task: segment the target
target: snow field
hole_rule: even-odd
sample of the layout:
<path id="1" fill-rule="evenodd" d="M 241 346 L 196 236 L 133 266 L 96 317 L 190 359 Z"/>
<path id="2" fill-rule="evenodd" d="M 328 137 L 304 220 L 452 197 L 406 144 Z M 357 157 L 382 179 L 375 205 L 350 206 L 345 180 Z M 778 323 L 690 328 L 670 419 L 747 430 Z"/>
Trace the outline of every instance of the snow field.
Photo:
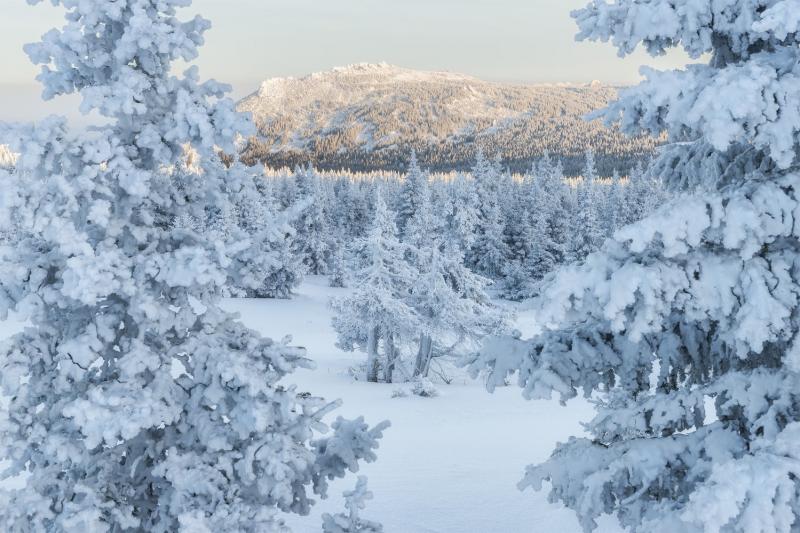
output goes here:
<path id="1" fill-rule="evenodd" d="M 331 312 L 326 305 L 329 297 L 346 293 L 347 289 L 328 288 L 326 278 L 310 277 L 300 286 L 293 300 L 228 300 L 224 308 L 241 313 L 243 323 L 275 339 L 291 333 L 295 343 L 306 347 L 317 366 L 311 371 L 300 371 L 289 378 L 301 390 L 308 390 L 329 400 L 341 399 L 344 405 L 331 416 L 364 417 L 370 425 L 388 418 L 391 422 L 378 451 L 378 461 L 363 468 L 360 473 L 369 476 L 369 488 L 375 496 L 361 516 L 382 522 L 388 533 L 575 533 L 581 532 L 573 512 L 547 502 L 546 492 L 520 492 L 516 487 L 527 464 L 546 460 L 557 441 L 566 441 L 570 435 L 582 434 L 581 421 L 590 420 L 593 411 L 587 402 L 575 401 L 562 408 L 557 402 L 525 402 L 516 386 L 500 389 L 489 395 L 479 382 L 459 377 L 451 386 L 440 385 L 438 398 L 390 398 L 397 384 L 376 384 L 353 381 L 347 370 L 362 360 L 364 354 L 343 352 L 334 346 L 336 336 L 330 325 Z M 336 513 L 343 508 L 342 491 L 353 489 L 355 475 L 333 483 L 328 500 L 317 503 L 308 517 L 289 517 L 288 523 L 295 533 L 319 533 L 322 512 Z M 610 520 L 597 530 L 602 533 L 620 531 Z M 526 323 L 524 311 L 519 322 Z"/>
<path id="2" fill-rule="evenodd" d="M 325 277 L 311 276 L 300 286 L 292 300 L 227 299 L 225 309 L 240 313 L 243 323 L 267 336 L 278 339 L 291 334 L 295 344 L 305 346 L 317 367 L 312 370 L 302 370 L 289 377 L 286 383 L 296 383 L 299 391 L 307 390 L 329 400 L 342 399 L 343 405 L 331 415 L 352 418 L 362 415 L 370 425 L 387 419 L 392 422 L 378 450 L 378 461 L 365 466 L 359 473 L 369 476 L 369 488 L 375 496 L 361 516 L 384 523 L 386 533 L 580 533 L 580 526 L 571 511 L 547 502 L 546 492 L 519 491 L 516 487 L 527 464 L 546 460 L 556 443 L 583 432 L 579 422 L 592 416 L 591 405 L 577 400 L 562 408 L 557 401 L 531 402 L 523 400 L 517 387 L 499 388 L 493 395 L 486 392 L 481 383 L 461 376 L 450 385 L 439 385 L 439 398 L 390 398 L 397 384 L 376 384 L 354 381 L 347 370 L 362 360 L 364 354 L 344 352 L 335 347 L 336 336 L 330 325 L 331 313 L 327 303 L 331 296 L 345 294 L 349 289 L 329 288 Z M 328 500 L 319 501 L 307 517 L 288 516 L 288 523 L 294 533 L 319 533 L 322 513 L 339 513 L 343 508 L 342 492 L 355 486 L 355 474 L 332 484 Z M 24 326 L 17 318 L 0 323 L 0 338 L 8 337 Z M 619 532 L 610 519 L 597 530 L 602 533 Z M 520 311 L 520 327 L 526 326 L 525 311 Z"/>

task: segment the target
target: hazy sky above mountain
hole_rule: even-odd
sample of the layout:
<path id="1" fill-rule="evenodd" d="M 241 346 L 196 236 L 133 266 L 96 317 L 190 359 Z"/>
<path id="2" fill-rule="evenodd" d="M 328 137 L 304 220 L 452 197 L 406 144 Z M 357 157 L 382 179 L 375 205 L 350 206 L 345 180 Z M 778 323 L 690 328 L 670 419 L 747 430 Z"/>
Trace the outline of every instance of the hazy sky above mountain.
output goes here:
<path id="1" fill-rule="evenodd" d="M 233 83 L 238 97 L 254 91 L 261 79 L 278 76 L 298 76 L 352 63 L 384 61 L 413 69 L 458 71 L 489 80 L 530 83 L 541 82 L 587 82 L 593 80 L 614 83 L 634 83 L 638 78 L 638 68 L 642 63 L 665 68 L 684 64 L 687 59 L 678 54 L 656 60 L 638 53 L 621 61 L 611 45 L 574 42 L 575 26 L 568 13 L 585 4 L 586 0 L 195 0 L 191 9 L 211 19 L 213 24 L 198 62 L 202 75 Z M 34 41 L 49 28 L 61 25 L 61 11 L 44 2 L 32 8 L 23 0 L 5 0 L 0 28 L 0 120 L 18 120 L 68 108 L 70 100 L 42 106 L 37 102 L 38 90 L 31 82 L 37 71 L 21 50 L 23 43 Z"/>

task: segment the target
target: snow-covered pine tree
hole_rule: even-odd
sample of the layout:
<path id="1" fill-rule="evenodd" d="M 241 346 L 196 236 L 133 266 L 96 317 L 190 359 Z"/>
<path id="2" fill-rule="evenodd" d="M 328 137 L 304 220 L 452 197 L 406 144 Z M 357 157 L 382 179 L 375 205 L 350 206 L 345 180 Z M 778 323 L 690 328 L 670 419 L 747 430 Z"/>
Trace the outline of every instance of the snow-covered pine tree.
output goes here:
<path id="1" fill-rule="evenodd" d="M 329 287 L 342 288 L 349 286 L 348 266 L 345 256 L 345 248 L 344 243 L 339 240 L 334 244 L 334 250 L 331 259 L 331 265 L 330 272 L 328 273 Z"/>
<path id="2" fill-rule="evenodd" d="M 423 190 L 416 212 L 407 225 L 407 255 L 417 271 L 407 301 L 414 308 L 419 323 L 418 340 L 419 344 L 412 373 L 413 378 L 427 377 L 432 360 L 436 357 L 452 354 L 455 349 L 475 343 L 486 334 L 496 332 L 503 322 L 503 316 L 492 304 L 484 289 L 492 282 L 474 273 L 464 266 L 463 255 L 456 246 L 443 242 L 438 218 L 434 215 L 429 195 Z"/>
<path id="3" fill-rule="evenodd" d="M 452 200 L 450 204 L 450 212 L 446 219 L 448 233 L 446 238 L 455 244 L 458 249 L 465 254 L 470 250 L 475 239 L 476 228 L 478 221 L 478 213 L 474 189 L 474 182 L 467 179 L 460 173 L 451 187 Z"/>
<path id="4" fill-rule="evenodd" d="M 520 230 L 519 225 L 520 206 L 524 207 L 524 202 L 520 193 L 520 185 L 514 179 L 511 173 L 507 169 L 503 170 L 502 163 L 498 156 L 495 161 L 496 166 L 499 171 L 498 175 L 499 177 L 497 197 L 503 222 L 503 235 L 507 251 L 506 260 L 512 260 L 517 258 L 516 250 L 514 249 L 518 244 L 516 241 Z"/>
<path id="5" fill-rule="evenodd" d="M 406 252 L 410 262 L 416 267 L 419 263 L 419 252 L 430 246 L 438 245 L 442 231 L 442 220 L 434 213 L 431 198 L 431 190 L 427 183 L 419 184 L 415 210 L 406 223 L 406 229 L 403 241 L 407 246 Z"/>
<path id="6" fill-rule="evenodd" d="M 541 278 L 556 267 L 566 261 L 566 245 L 569 238 L 571 211 L 569 189 L 564 180 L 563 170 L 560 163 L 555 163 L 547 156 L 537 164 L 535 184 L 534 203 L 531 213 L 537 228 L 536 234 L 540 237 L 538 244 L 538 252 L 533 254 L 534 262 L 537 266 L 532 270 L 534 278 Z"/>
<path id="7" fill-rule="evenodd" d="M 422 171 L 418 163 L 416 153 L 412 152 L 410 158 L 408 168 L 400 192 L 399 200 L 397 208 L 397 222 L 399 235 L 404 239 L 406 235 L 406 226 L 409 221 L 417 210 L 423 194 L 429 194 L 428 187 L 428 175 Z"/>
<path id="8" fill-rule="evenodd" d="M 584 159 L 584 165 L 581 177 L 585 183 L 592 183 L 599 178 L 597 170 L 594 153 L 591 149 L 585 150 Z"/>
<path id="9" fill-rule="evenodd" d="M 590 253 L 597 250 L 602 243 L 605 236 L 603 224 L 599 217 L 600 200 L 598 193 L 598 186 L 594 179 L 590 180 L 583 179 L 577 186 L 575 193 L 575 201 L 569 229 L 569 239 L 567 243 L 566 258 L 568 262 L 582 261 Z M 592 169 L 588 164 L 586 172 Z"/>
<path id="10" fill-rule="evenodd" d="M 625 194 L 625 189 L 622 184 L 619 172 L 615 169 L 612 174 L 610 188 L 607 195 L 607 200 L 606 211 L 604 215 L 606 235 L 610 236 L 624 224 Z"/>
<path id="11" fill-rule="evenodd" d="M 294 202 L 300 201 L 309 197 L 313 197 L 316 182 L 319 178 L 318 174 L 311 163 L 307 163 L 305 167 L 299 165 L 295 166 L 292 177 L 294 181 L 294 186 L 292 189 L 294 193 Z"/>
<path id="12" fill-rule="evenodd" d="M 431 244 L 417 251 L 418 276 L 411 288 L 409 303 L 417 313 L 420 328 L 418 337 L 419 343 L 412 373 L 414 378 L 427 377 L 433 360 L 439 357 L 458 354 L 458 350 L 474 349 L 486 335 L 498 333 L 505 323 L 507 316 L 493 305 L 485 290 L 492 282 L 476 274 L 464 266 L 462 254 L 455 248 L 442 246 L 437 239 L 431 239 Z"/>
<path id="13" fill-rule="evenodd" d="M 248 276 L 255 282 L 245 288 L 245 296 L 260 298 L 290 298 L 295 288 L 302 282 L 306 270 L 301 257 L 295 253 L 297 235 L 293 223 L 297 218 L 302 207 L 297 205 L 286 210 L 280 210 L 275 200 L 273 180 L 257 175 L 254 179 L 255 185 L 255 193 L 250 192 L 248 205 L 240 208 L 241 220 L 240 225 L 250 234 L 249 239 L 253 244 L 250 249 L 244 249 L 235 256 L 242 268 L 254 272 Z"/>
<path id="14" fill-rule="evenodd" d="M 296 165 L 292 174 L 283 176 L 278 181 L 278 186 L 275 190 L 275 199 L 279 208 L 284 209 L 288 209 L 298 201 L 298 195 L 296 177 L 303 174 L 303 169 L 300 165 Z"/>
<path id="15" fill-rule="evenodd" d="M 303 206 L 294 224 L 296 231 L 296 253 L 301 259 L 309 274 L 319 275 L 327 273 L 330 259 L 331 247 L 331 239 L 324 210 L 324 199 L 321 181 L 319 176 L 310 164 L 304 169 L 297 169 L 295 176 L 296 202 L 302 202 Z"/>
<path id="16" fill-rule="evenodd" d="M 645 70 L 646 82 L 625 91 L 604 115 L 630 132 L 668 133 L 670 141 L 649 171 L 673 189 L 686 191 L 644 220 L 622 229 L 599 252 L 561 271 L 544 290 L 534 318 L 542 331 L 531 340 L 528 357 L 507 357 L 500 351 L 486 351 L 474 361 L 473 369 L 494 369 L 490 387 L 516 371 L 527 398 L 549 398 L 554 392 L 566 401 L 581 392 L 597 401 L 597 416 L 586 426 L 591 435 L 561 444 L 546 463 L 530 467 L 521 486 L 539 488 L 548 480 L 551 498 L 576 511 L 585 530 L 592 530 L 601 514 L 612 513 L 634 532 L 792 532 L 800 526 L 800 339 L 798 335 L 800 175 L 797 170 L 800 127 L 800 64 L 798 3 L 794 0 L 677 2 L 670 0 L 597 0 L 575 13 L 583 39 L 611 40 L 623 55 L 642 45 L 654 56 L 680 46 L 694 59 L 708 54 L 710 62 L 672 71 Z"/>
<path id="17" fill-rule="evenodd" d="M 550 235 L 549 231 L 551 227 L 548 223 L 548 218 L 544 217 L 533 217 L 532 221 L 531 232 L 533 236 L 530 253 L 525 266 L 525 271 L 529 274 L 531 281 L 526 290 L 517 294 L 517 298 L 526 298 L 532 295 L 536 284 L 559 266 L 557 253 L 564 248 L 553 241 Z"/>
<path id="18" fill-rule="evenodd" d="M 532 217 L 529 210 L 529 198 L 520 191 L 516 191 L 516 194 L 510 194 L 504 202 L 511 207 L 507 208 L 504 216 L 505 236 L 506 244 L 508 251 L 508 260 L 520 263 L 525 263 L 530 254 L 533 241 L 532 226 Z"/>
<path id="19" fill-rule="evenodd" d="M 22 489 L 0 491 L 0 528 L 4 531 L 281 531 L 281 513 L 308 513 L 311 492 L 325 496 L 328 481 L 372 458 L 384 423 L 371 429 L 361 420 L 336 422 L 331 436 L 311 441 L 332 406 L 283 383 L 285 375 L 308 363 L 303 350 L 262 338 L 219 308 L 219 299 L 228 274 L 227 247 L 173 224 L 189 210 L 180 182 L 191 179 L 200 211 L 216 204 L 244 175 L 230 171 L 216 150 L 235 153 L 234 137 L 253 128 L 224 95 L 228 87 L 214 82 L 200 83 L 194 66 L 178 77 L 170 73 L 173 60 L 193 61 L 209 23 L 200 17 L 181 22 L 175 10 L 191 3 L 186 0 L 53 0 L 67 9 L 67 24 L 25 49 L 34 62 L 40 65 L 45 98 L 80 92 L 83 111 L 97 110 L 108 123 L 85 134 L 71 135 L 63 119 L 49 118 L 34 126 L 2 127 L 0 134 L 20 156 L 14 171 L 0 170 L 4 197 L 13 198 L 13 214 L 19 217 L 21 232 L 13 250 L 0 247 L 0 316 L 16 309 L 33 324 L 0 348 L 0 386 L 9 403 L 0 428 L 0 455 L 11 463 L 3 477 L 23 474 Z M 173 170 L 183 165 L 186 144 L 200 157 L 180 180 Z"/>
<path id="20" fill-rule="evenodd" d="M 352 239 L 358 239 L 364 237 L 366 232 L 371 226 L 372 219 L 373 214 L 370 209 L 369 196 L 370 191 L 361 183 L 357 181 L 349 181 L 345 180 L 346 185 L 342 199 L 344 201 L 341 206 L 343 211 L 342 224 L 347 238 Z"/>
<path id="21" fill-rule="evenodd" d="M 440 179 L 429 179 L 428 182 L 431 202 L 434 207 L 436 215 L 441 219 L 443 225 L 447 214 L 452 212 L 453 195 L 451 189 L 451 181 L 447 179 L 438 178 Z"/>
<path id="22" fill-rule="evenodd" d="M 361 518 L 360 513 L 366 506 L 366 502 L 374 497 L 367 487 L 367 478 L 364 476 L 359 476 L 356 486 L 353 490 L 344 492 L 345 502 L 345 507 L 348 514 L 339 513 L 332 515 L 326 513 L 323 516 L 323 525 L 322 529 L 323 533 L 383 533 L 383 528 L 381 524 Z"/>
<path id="23" fill-rule="evenodd" d="M 506 263 L 502 272 L 503 276 L 501 298 L 513 301 L 520 301 L 530 296 L 532 290 L 533 280 L 531 274 L 523 263 L 518 260 L 513 260 Z"/>
<path id="24" fill-rule="evenodd" d="M 498 162 L 494 163 L 485 158 L 482 152 L 478 152 L 475 165 L 472 170 L 473 178 L 475 182 L 475 195 L 478 214 L 475 239 L 467 255 L 468 264 L 477 272 L 490 278 L 498 278 L 502 272 L 508 253 L 504 237 L 504 227 L 503 212 L 500 204 L 499 193 L 499 182 L 501 178 L 501 170 Z"/>
<path id="25" fill-rule="evenodd" d="M 645 170 L 641 163 L 637 163 L 632 170 L 628 179 L 628 183 L 625 187 L 624 204 L 622 211 L 622 218 L 620 226 L 626 226 L 643 219 L 649 213 L 648 208 L 654 204 L 649 198 L 651 193 L 649 185 L 650 180 L 645 174 Z"/>
<path id="26" fill-rule="evenodd" d="M 397 378 L 400 348 L 412 339 L 418 330 L 418 321 L 415 311 L 406 303 L 410 287 L 416 276 L 415 271 L 406 260 L 406 246 L 397 239 L 396 216 L 386 205 L 378 188 L 376 195 L 374 220 L 368 233 L 357 246 L 363 255 L 363 266 L 354 276 L 356 283 L 352 294 L 334 299 L 331 303 L 334 310 L 333 326 L 338 336 L 338 346 L 349 351 L 358 349 L 367 353 L 366 378 L 368 382 L 391 382 Z M 382 344 L 383 354 L 379 353 Z"/>
<path id="27" fill-rule="evenodd" d="M 544 225 L 540 224 L 538 220 L 530 214 L 528 205 L 536 205 L 537 200 L 531 198 L 531 194 L 519 193 L 513 203 L 516 207 L 508 215 L 506 225 L 510 257 L 504 266 L 502 272 L 502 294 L 503 298 L 516 301 L 522 300 L 530 295 L 532 288 L 532 282 L 541 277 L 535 274 L 543 265 L 545 249 L 542 242 L 547 238 Z"/>
<path id="28" fill-rule="evenodd" d="M 245 223 L 247 228 L 245 235 L 238 239 L 235 245 L 230 247 L 231 265 L 228 270 L 234 274 L 230 285 L 238 289 L 238 295 L 254 298 L 274 298 L 287 299 L 291 297 L 293 291 L 302 281 L 306 270 L 301 257 L 295 252 L 296 232 L 291 222 L 298 218 L 298 210 L 291 208 L 280 212 L 262 211 L 263 218 L 259 218 L 260 226 Z"/>

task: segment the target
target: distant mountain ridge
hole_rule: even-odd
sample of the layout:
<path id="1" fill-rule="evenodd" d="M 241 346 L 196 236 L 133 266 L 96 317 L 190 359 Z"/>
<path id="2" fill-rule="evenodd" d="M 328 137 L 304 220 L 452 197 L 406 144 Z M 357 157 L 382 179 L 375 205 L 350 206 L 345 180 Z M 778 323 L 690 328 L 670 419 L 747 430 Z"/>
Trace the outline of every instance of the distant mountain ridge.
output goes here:
<path id="1" fill-rule="evenodd" d="M 275 78 L 264 81 L 258 90 L 239 103 L 239 110 L 252 112 L 259 131 L 258 138 L 250 143 L 245 153 L 248 160 L 264 162 L 271 166 L 289 166 L 310 162 L 322 169 L 379 170 L 402 170 L 411 150 L 415 150 L 422 165 L 436 171 L 464 170 L 471 165 L 479 148 L 491 157 L 498 156 L 514 171 L 524 171 L 546 151 L 563 159 L 568 174 L 579 174 L 585 150 L 591 147 L 596 153 L 601 173 L 610 174 L 614 167 L 624 171 L 636 161 L 652 153 L 657 141 L 648 137 L 628 138 L 596 121 L 585 122 L 584 115 L 605 105 L 617 95 L 617 88 L 596 83 L 585 85 L 524 85 L 489 82 L 458 73 L 417 71 L 381 63 L 352 65 L 297 78 Z"/>

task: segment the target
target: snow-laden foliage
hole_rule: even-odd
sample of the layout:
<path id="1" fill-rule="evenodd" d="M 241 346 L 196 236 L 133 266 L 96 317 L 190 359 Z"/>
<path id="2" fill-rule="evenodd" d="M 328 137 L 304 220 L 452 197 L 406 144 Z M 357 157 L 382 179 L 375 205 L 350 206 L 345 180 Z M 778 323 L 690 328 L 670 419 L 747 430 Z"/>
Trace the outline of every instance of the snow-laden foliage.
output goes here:
<path id="1" fill-rule="evenodd" d="M 226 180 L 226 195 L 204 209 L 190 190 L 183 191 L 192 212 L 178 217 L 174 223 L 177 228 L 196 231 L 214 243 L 230 242 L 226 250 L 230 260 L 227 268 L 228 278 L 225 289 L 225 295 L 258 298 L 289 298 L 293 290 L 303 279 L 304 269 L 301 257 L 293 249 L 297 241 L 296 232 L 292 224 L 308 206 L 308 201 L 298 201 L 287 209 L 278 210 L 269 186 L 270 182 L 257 175 L 252 175 L 248 169 L 238 162 L 234 162 L 227 170 L 228 174 L 238 173 L 242 175 L 240 180 Z"/>
<path id="2" fill-rule="evenodd" d="M 354 275 L 354 293 L 333 300 L 332 304 L 336 314 L 332 323 L 339 336 L 339 347 L 348 350 L 359 349 L 367 353 L 366 380 L 392 382 L 427 376 L 435 359 L 455 354 L 456 350 L 475 345 L 486 334 L 496 332 L 504 323 L 505 316 L 494 307 L 485 291 L 490 281 L 470 271 L 465 265 L 461 250 L 442 240 L 442 219 L 434 214 L 428 184 L 424 182 L 418 186 L 415 208 L 406 222 L 406 237 L 403 242 L 398 239 L 392 211 L 388 209 L 379 191 L 376 203 L 375 218 L 368 235 L 355 243 L 362 266 Z M 417 352 L 409 366 L 405 363 L 404 356 L 413 345 Z"/>
<path id="3" fill-rule="evenodd" d="M 600 248 L 606 236 L 603 220 L 604 215 L 603 210 L 605 206 L 594 178 L 590 180 L 584 179 L 577 185 L 568 242 L 566 248 L 566 254 L 569 262 L 583 261 L 588 254 Z M 593 168 L 587 165 L 587 174 L 592 175 Z"/>
<path id="4" fill-rule="evenodd" d="M 645 68 L 646 81 L 636 87 L 622 92 L 622 97 L 604 113 L 610 118 L 621 118 L 623 128 L 630 132 L 668 132 L 673 140 L 701 139 L 717 152 L 725 153 L 739 146 L 749 146 L 748 159 L 753 160 L 756 151 L 768 154 L 770 161 L 781 169 L 788 169 L 795 161 L 800 122 L 796 88 L 800 71 L 795 33 L 798 29 L 795 0 L 728 0 L 721 2 L 683 0 L 679 2 L 640 2 L 627 0 L 613 4 L 595 0 L 591 8 L 575 13 L 581 29 L 580 37 L 612 41 L 622 54 L 628 54 L 640 43 L 652 53 L 662 53 L 669 47 L 680 46 L 694 58 L 707 53 L 713 56 L 709 65 L 695 64 L 680 70 L 660 72 Z M 694 179 L 726 179 L 724 173 L 718 172 L 708 176 L 695 176 Z"/>
<path id="5" fill-rule="evenodd" d="M 448 212 L 445 221 L 446 232 L 444 238 L 453 243 L 455 247 L 465 253 L 471 248 L 475 238 L 475 229 L 478 223 L 478 212 L 474 190 L 474 183 L 465 179 L 464 176 L 459 176 L 452 186 L 451 199 Z"/>
<path id="6" fill-rule="evenodd" d="M 574 255 L 582 258 L 602 244 L 598 229 L 606 236 L 625 223 L 639 220 L 663 202 L 665 196 L 660 180 L 644 177 L 641 171 L 615 180 L 601 177 L 594 179 L 589 201 L 578 201 L 582 185 L 590 180 L 569 180 L 565 178 L 561 162 L 545 156 L 523 176 L 514 176 L 503 170 L 503 164 L 480 157 L 471 174 L 431 175 L 414 163 L 412 154 L 408 175 L 389 172 L 362 174 L 341 171 L 329 172 L 300 167 L 291 172 L 265 170 L 263 182 L 273 189 L 278 209 L 296 212 L 308 221 L 309 199 L 299 192 L 313 186 L 313 203 L 318 223 L 293 225 L 297 230 L 286 238 L 295 252 L 287 261 L 300 256 L 311 257 L 300 249 L 324 251 L 313 255 L 325 257 L 325 268 L 333 268 L 338 253 L 348 266 L 358 251 L 356 244 L 364 237 L 374 214 L 375 187 L 380 187 L 387 205 L 398 214 L 398 234 L 403 241 L 413 240 L 406 227 L 417 210 L 426 186 L 436 221 L 429 235 L 448 244 L 466 256 L 465 264 L 474 271 L 490 277 L 502 288 L 504 297 L 518 301 L 536 294 L 539 281 Z M 595 223 L 589 225 L 581 222 L 583 208 Z M 580 254 L 568 254 L 571 243 L 580 243 Z M 300 275 L 288 262 L 287 269 Z M 586 166 L 595 175 L 594 164 Z"/>
<path id="7" fill-rule="evenodd" d="M 559 266 L 572 258 L 568 252 L 570 243 L 584 240 L 591 227 L 575 224 L 574 220 L 582 216 L 572 199 L 572 193 L 565 183 L 560 164 L 554 163 L 547 154 L 525 178 L 521 193 L 515 190 L 510 197 L 517 198 L 513 218 L 507 221 L 507 234 L 512 235 L 509 244 L 512 259 L 503 266 L 503 297 L 512 300 L 520 300 L 530 297 L 536 293 L 539 281 Z M 627 212 L 628 197 L 623 195 L 619 199 L 621 203 L 620 210 Z M 594 204 L 581 205 L 580 209 L 596 209 Z M 596 246 L 598 238 L 586 239 Z"/>
<path id="8" fill-rule="evenodd" d="M 173 60 L 193 61 L 209 23 L 201 18 L 178 20 L 176 9 L 190 4 L 189 0 L 52 0 L 67 10 L 67 24 L 25 49 L 41 70 L 45 98 L 80 92 L 83 111 L 98 111 L 108 123 L 81 136 L 70 133 L 63 119 L 49 118 L 34 126 L 3 128 L 0 135 L 19 156 L 15 168 L 0 170 L 3 227 L 14 217 L 18 230 L 13 246 L 0 246 L 0 316 L 15 310 L 27 318 L 32 326 L 3 344 L 0 354 L 1 384 L 9 403 L 0 423 L 0 456 L 10 460 L 4 477 L 22 474 L 23 488 L 0 492 L 0 528 L 4 531 L 284 531 L 281 513 L 308 513 L 312 493 L 325 496 L 328 481 L 357 469 L 361 460 L 371 461 L 384 424 L 370 429 L 362 420 L 337 422 L 331 435 L 315 439 L 315 432 L 326 430 L 320 419 L 335 406 L 283 382 L 287 373 L 310 364 L 303 349 L 260 337 L 218 307 L 240 242 L 224 237 L 209 239 L 186 223 L 210 211 L 227 212 L 232 192 L 253 187 L 252 176 L 218 152 L 236 153 L 236 135 L 253 131 L 246 117 L 236 113 L 223 84 L 199 81 L 194 66 L 179 77 L 170 73 Z"/>
<path id="9" fill-rule="evenodd" d="M 297 235 L 295 241 L 296 253 L 301 259 L 307 270 L 311 274 L 326 274 L 329 268 L 331 249 L 331 237 L 328 230 L 327 221 L 324 211 L 324 201 L 322 187 L 319 176 L 312 167 L 308 166 L 304 169 L 299 169 L 295 173 L 297 200 L 306 204 L 300 211 L 294 224 Z"/>
<path id="10" fill-rule="evenodd" d="M 334 515 L 326 514 L 323 515 L 323 525 L 322 529 L 323 533 L 383 533 L 383 528 L 381 524 L 361 518 L 360 514 L 361 510 L 365 509 L 367 501 L 373 499 L 373 494 L 367 488 L 367 478 L 364 476 L 359 476 L 356 486 L 353 490 L 344 492 L 346 513 L 338 513 Z"/>
<path id="11" fill-rule="evenodd" d="M 709 52 L 711 63 L 693 65 L 684 70 L 647 73 L 648 81 L 629 91 L 606 113 L 609 120 L 621 119 L 628 130 L 666 131 L 673 141 L 649 170 L 649 177 L 638 176 L 630 186 L 644 185 L 647 179 L 662 179 L 672 187 L 689 189 L 647 218 L 619 230 L 600 252 L 590 254 L 584 263 L 565 267 L 543 285 L 534 320 L 540 331 L 519 350 L 521 341 L 493 339 L 472 362 L 473 372 L 490 369 L 489 386 L 495 387 L 515 372 L 527 398 L 548 398 L 555 393 L 565 401 L 581 393 L 597 401 L 597 416 L 586 426 L 590 436 L 559 445 L 548 462 L 530 467 L 520 487 L 550 488 L 550 498 L 576 511 L 585 530 L 593 529 L 599 516 L 610 512 L 635 532 L 796 532 L 800 507 L 798 431 L 800 427 L 800 362 L 798 338 L 800 176 L 796 170 L 800 88 L 798 81 L 797 2 L 786 0 L 649 0 L 595 1 L 575 14 L 583 38 L 610 40 L 626 55 L 642 43 L 652 55 L 679 46 L 696 57 Z"/>
<path id="12" fill-rule="evenodd" d="M 303 279 L 305 271 L 301 255 L 297 254 L 293 248 L 298 240 L 298 234 L 293 224 L 308 207 L 309 201 L 298 202 L 289 208 L 281 211 L 277 209 L 271 192 L 259 175 L 245 182 L 245 186 L 233 196 L 234 206 L 238 216 L 237 225 L 239 237 L 232 256 L 232 264 L 228 271 L 233 274 L 229 282 L 231 294 L 257 298 L 288 298 Z"/>
<path id="13" fill-rule="evenodd" d="M 439 391 L 430 379 L 423 377 L 419 377 L 414 380 L 411 388 L 411 392 L 413 395 L 425 398 L 433 398 L 439 396 Z"/>
<path id="14" fill-rule="evenodd" d="M 329 285 L 336 288 L 343 288 L 349 286 L 349 277 L 348 270 L 344 254 L 344 246 L 341 242 L 337 242 L 331 260 L 331 267 L 328 275 Z"/>
<path id="15" fill-rule="evenodd" d="M 426 377 L 435 358 L 452 354 L 455 349 L 476 342 L 489 333 L 496 333 L 504 323 L 504 317 L 490 301 L 485 289 L 490 285 L 491 281 L 474 273 L 464 266 L 463 256 L 459 250 L 438 238 L 440 221 L 433 213 L 433 209 L 426 186 L 421 195 L 420 204 L 408 223 L 407 244 L 415 275 L 407 300 L 414 310 L 420 325 L 418 347 L 412 374 L 414 378 Z"/>
<path id="16" fill-rule="evenodd" d="M 475 228 L 475 238 L 467 255 L 468 264 L 477 272 L 491 278 L 497 277 L 501 274 L 505 260 L 508 254 L 507 247 L 504 237 L 503 212 L 502 199 L 499 184 L 502 174 L 499 161 L 491 161 L 485 158 L 479 151 L 476 162 L 472 170 L 475 182 L 475 198 L 477 209 L 477 222 Z"/>
<path id="17" fill-rule="evenodd" d="M 398 230 L 401 236 L 405 238 L 409 221 L 418 209 L 422 201 L 422 195 L 427 193 L 428 176 L 422 172 L 417 161 L 416 154 L 412 152 L 405 179 L 399 194 L 397 212 L 398 221 L 397 219 Z"/>
<path id="18" fill-rule="evenodd" d="M 415 334 L 419 326 L 416 314 L 407 302 L 409 291 L 415 277 L 415 271 L 406 260 L 407 247 L 398 240 L 395 221 L 396 215 L 386 206 L 379 189 L 377 193 L 375 217 L 368 235 L 358 244 L 362 251 L 364 265 L 354 276 L 357 282 L 353 293 L 335 300 L 331 303 L 335 312 L 333 323 L 339 337 L 338 344 L 342 349 L 351 350 L 358 348 L 367 353 L 366 380 L 373 382 L 381 380 L 393 382 L 400 358 L 399 347 Z"/>

